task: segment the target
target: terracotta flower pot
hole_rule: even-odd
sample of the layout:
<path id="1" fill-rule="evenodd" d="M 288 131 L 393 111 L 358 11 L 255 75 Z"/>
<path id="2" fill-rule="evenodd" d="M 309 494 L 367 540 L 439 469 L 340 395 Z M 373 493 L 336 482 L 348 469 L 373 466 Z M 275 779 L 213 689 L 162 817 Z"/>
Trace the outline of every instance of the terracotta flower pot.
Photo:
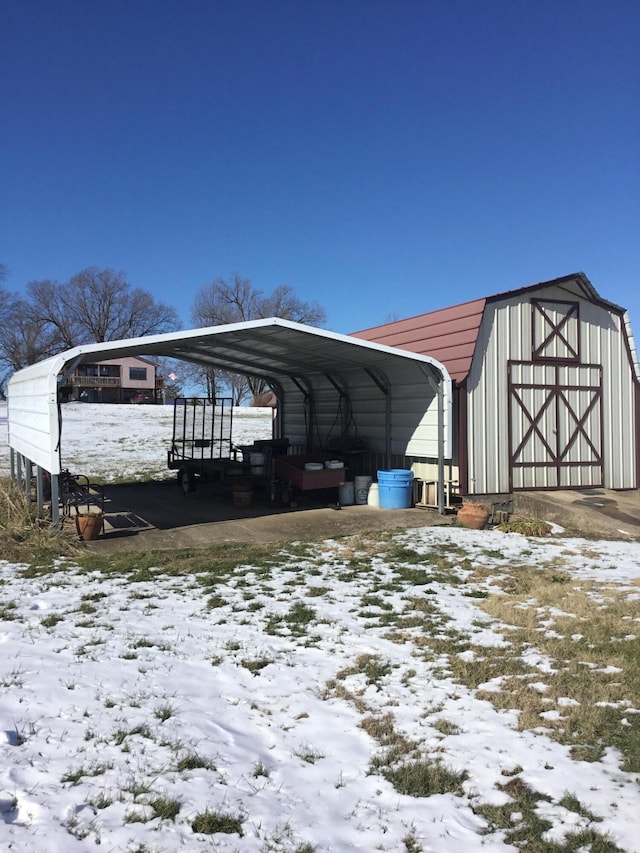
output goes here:
<path id="1" fill-rule="evenodd" d="M 75 521 L 76 525 L 76 529 L 80 538 L 85 541 L 89 541 L 96 540 L 100 535 L 104 526 L 104 516 L 100 513 L 87 513 L 76 515 Z"/>
<path id="2" fill-rule="evenodd" d="M 457 518 L 463 526 L 472 529 L 483 530 L 487 523 L 489 518 L 489 511 L 483 505 L 471 503 L 463 503 L 461 508 L 457 511 Z"/>

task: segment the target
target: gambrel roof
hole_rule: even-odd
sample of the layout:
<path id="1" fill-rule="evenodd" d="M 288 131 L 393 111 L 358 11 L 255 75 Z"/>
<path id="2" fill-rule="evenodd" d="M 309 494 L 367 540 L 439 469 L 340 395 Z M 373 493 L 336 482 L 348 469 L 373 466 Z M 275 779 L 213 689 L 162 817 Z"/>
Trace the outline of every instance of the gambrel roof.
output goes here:
<path id="1" fill-rule="evenodd" d="M 601 298 L 585 274 L 581 272 L 482 298 L 385 324 L 353 333 L 355 337 L 433 357 L 446 366 L 453 381 L 461 383 L 469 373 L 485 308 L 488 303 L 531 293 L 550 286 L 561 287 L 571 285 L 571 296 L 575 295 L 576 285 L 585 298 L 619 314 L 625 314 L 624 309 Z"/>

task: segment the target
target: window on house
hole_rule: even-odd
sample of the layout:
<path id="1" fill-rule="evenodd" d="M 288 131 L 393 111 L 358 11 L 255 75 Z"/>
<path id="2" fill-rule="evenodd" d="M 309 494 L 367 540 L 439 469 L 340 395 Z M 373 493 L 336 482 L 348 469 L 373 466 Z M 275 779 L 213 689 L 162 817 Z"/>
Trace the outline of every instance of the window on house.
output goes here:
<path id="1" fill-rule="evenodd" d="M 100 365 L 100 377 L 109 377 L 116 378 L 120 376 L 120 367 L 117 365 Z"/>
<path id="2" fill-rule="evenodd" d="M 129 379 L 138 381 L 147 379 L 147 368 L 135 367 L 129 367 Z"/>

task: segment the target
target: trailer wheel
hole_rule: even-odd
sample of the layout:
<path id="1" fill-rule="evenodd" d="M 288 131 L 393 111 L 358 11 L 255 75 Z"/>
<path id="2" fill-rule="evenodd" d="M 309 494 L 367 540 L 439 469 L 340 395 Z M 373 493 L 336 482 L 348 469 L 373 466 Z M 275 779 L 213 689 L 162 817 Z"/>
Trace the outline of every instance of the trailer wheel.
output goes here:
<path id="1" fill-rule="evenodd" d="M 181 467 L 178 472 L 177 479 L 180 486 L 185 494 L 194 492 L 196 487 L 195 477 L 189 469 L 185 467 Z"/>

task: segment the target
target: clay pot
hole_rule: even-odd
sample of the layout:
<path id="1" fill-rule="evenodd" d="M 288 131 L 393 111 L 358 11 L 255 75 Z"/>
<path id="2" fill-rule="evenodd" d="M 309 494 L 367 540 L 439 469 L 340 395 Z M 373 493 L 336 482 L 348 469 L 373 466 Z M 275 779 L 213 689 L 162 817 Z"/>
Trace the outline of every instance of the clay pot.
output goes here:
<path id="1" fill-rule="evenodd" d="M 88 514 L 78 514 L 75 519 L 76 529 L 80 538 L 85 541 L 90 541 L 98 539 L 104 527 L 104 516 L 100 513 L 90 513 Z"/>
<path id="2" fill-rule="evenodd" d="M 457 514 L 457 518 L 463 526 L 471 529 L 482 530 L 487 524 L 489 517 L 489 511 L 483 505 L 471 503 L 463 503 Z"/>

